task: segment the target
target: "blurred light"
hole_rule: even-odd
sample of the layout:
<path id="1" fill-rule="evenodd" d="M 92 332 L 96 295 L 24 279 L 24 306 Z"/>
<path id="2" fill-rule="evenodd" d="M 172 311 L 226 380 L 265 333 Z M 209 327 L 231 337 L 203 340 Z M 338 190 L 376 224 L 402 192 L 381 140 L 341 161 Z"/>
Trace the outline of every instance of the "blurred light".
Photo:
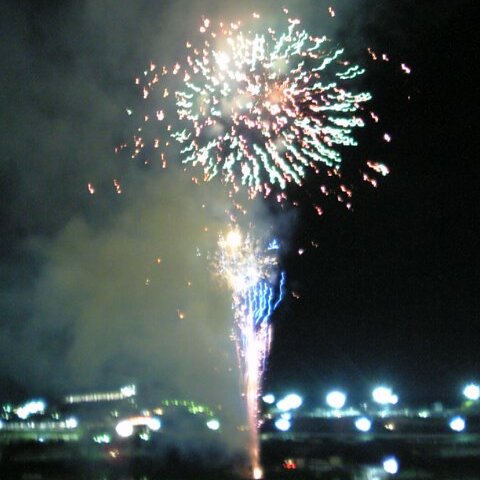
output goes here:
<path id="1" fill-rule="evenodd" d="M 275 427 L 279 430 L 284 432 L 287 431 L 291 428 L 291 424 L 290 420 L 282 418 L 280 418 L 275 421 Z"/>
<path id="2" fill-rule="evenodd" d="M 267 394 L 263 396 L 262 400 L 267 404 L 273 404 L 275 401 L 275 396 L 272 394 Z"/>
<path id="3" fill-rule="evenodd" d="M 132 423 L 128 420 L 123 420 L 116 425 L 115 429 L 118 435 L 125 438 L 131 436 L 133 433 L 134 429 Z"/>
<path id="4" fill-rule="evenodd" d="M 27 419 L 31 415 L 38 413 L 43 414 L 46 407 L 46 403 L 42 400 L 32 400 L 17 408 L 15 412 L 18 417 L 23 420 Z"/>
<path id="5" fill-rule="evenodd" d="M 216 62 L 221 70 L 225 70 L 228 69 L 228 66 L 230 62 L 230 58 L 227 54 L 223 52 L 220 52 L 215 55 Z"/>
<path id="6" fill-rule="evenodd" d="M 372 423 L 371 420 L 366 417 L 361 417 L 355 420 L 355 426 L 359 431 L 363 432 L 367 432 L 370 431 Z"/>
<path id="7" fill-rule="evenodd" d="M 397 459 L 393 456 L 384 459 L 383 464 L 383 468 L 386 473 L 391 474 L 393 475 L 397 473 L 399 469 L 399 464 Z"/>
<path id="8" fill-rule="evenodd" d="M 295 461 L 294 460 L 289 458 L 290 459 L 285 459 L 285 460 L 282 465 L 284 469 L 293 470 L 297 469 L 297 465 Z"/>
<path id="9" fill-rule="evenodd" d="M 346 394 L 340 391 L 333 391 L 329 393 L 328 393 L 326 397 L 326 402 L 328 406 L 334 409 L 339 409 L 343 408 L 346 402 Z"/>
<path id="10" fill-rule="evenodd" d="M 155 417 L 150 417 L 150 419 L 147 425 L 151 431 L 156 431 L 160 430 L 161 426 L 161 420 Z"/>
<path id="11" fill-rule="evenodd" d="M 127 385 L 121 388 L 120 391 L 121 395 L 125 398 L 128 398 L 136 395 L 136 386 L 132 384 L 133 385 Z"/>
<path id="12" fill-rule="evenodd" d="M 374 389 L 372 393 L 372 397 L 375 402 L 382 405 L 393 404 L 393 405 L 397 404 L 399 399 L 397 395 L 393 394 L 391 388 L 383 386 L 379 386 Z"/>
<path id="13" fill-rule="evenodd" d="M 102 444 L 106 444 L 110 443 L 111 439 L 110 435 L 106 434 L 101 434 L 93 436 L 93 440 L 95 443 Z"/>
<path id="14" fill-rule="evenodd" d="M 133 426 L 144 426 L 148 427 L 151 431 L 158 431 L 161 427 L 161 423 L 160 419 L 156 417 L 146 416 L 138 416 L 136 417 L 132 417 L 121 421 L 117 424 L 116 429 L 119 436 L 126 437 L 132 435 L 134 430 Z"/>
<path id="15" fill-rule="evenodd" d="M 67 403 L 72 404 L 81 403 L 98 402 L 113 401 L 122 400 L 136 395 L 136 388 L 134 384 L 121 387 L 120 391 L 106 392 L 95 392 L 86 394 L 78 395 L 70 395 L 65 397 L 64 400 Z"/>
<path id="16" fill-rule="evenodd" d="M 471 383 L 464 387 L 463 394 L 466 398 L 470 400 L 475 401 L 479 400 L 480 396 L 480 386 L 476 384 Z"/>
<path id="17" fill-rule="evenodd" d="M 255 480 L 259 480 L 263 478 L 263 470 L 259 467 L 255 467 L 253 470 L 253 479 Z"/>
<path id="18" fill-rule="evenodd" d="M 288 395 L 282 399 L 278 402 L 277 403 L 277 408 L 282 411 L 286 411 L 299 408 L 302 405 L 303 401 L 302 397 L 294 393 Z"/>
<path id="19" fill-rule="evenodd" d="M 112 449 L 108 451 L 109 456 L 112 458 L 117 458 L 120 454 L 119 450 L 117 449 Z"/>
<path id="20" fill-rule="evenodd" d="M 67 429 L 73 429 L 77 427 L 78 425 L 78 420 L 75 418 L 71 417 L 65 420 L 65 425 Z"/>
<path id="21" fill-rule="evenodd" d="M 227 244 L 231 249 L 235 249 L 239 247 L 242 243 L 242 238 L 240 232 L 237 230 L 231 230 L 227 235 L 226 240 Z"/>
<path id="22" fill-rule="evenodd" d="M 289 412 L 283 412 L 285 413 L 281 413 L 280 418 L 286 419 L 287 420 L 291 420 L 292 416 L 293 415 Z"/>
<path id="23" fill-rule="evenodd" d="M 465 428 L 466 424 L 465 420 L 461 417 L 459 416 L 455 416 L 457 417 L 454 417 L 450 420 L 449 425 L 452 430 L 456 432 L 462 432 Z"/>
<path id="24" fill-rule="evenodd" d="M 215 431 L 219 430 L 220 426 L 220 422 L 216 419 L 210 419 L 206 424 L 209 429 Z"/>

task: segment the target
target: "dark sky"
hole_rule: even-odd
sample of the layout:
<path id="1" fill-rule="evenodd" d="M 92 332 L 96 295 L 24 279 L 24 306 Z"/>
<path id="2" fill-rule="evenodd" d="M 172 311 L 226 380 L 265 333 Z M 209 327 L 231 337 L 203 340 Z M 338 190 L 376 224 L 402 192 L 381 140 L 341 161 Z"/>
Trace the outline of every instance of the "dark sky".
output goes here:
<path id="1" fill-rule="evenodd" d="M 174 168 L 168 173 L 145 169 L 114 155 L 112 148 L 131 133 L 123 112 L 136 98 L 132 80 L 153 59 L 161 64 L 174 58 L 203 12 L 227 15 L 240 9 L 236 2 L 201 1 L 184 13 L 189 2 L 90 2 L 3 1 L 0 7 L 2 72 L 0 78 L 2 141 L 0 147 L 0 399 L 30 394 L 56 394 L 78 388 L 114 387 L 125 381 L 139 381 L 148 390 L 211 401 L 214 394 L 233 405 L 236 379 L 230 340 L 228 295 L 207 284 L 208 262 L 198 263 L 196 251 L 207 252 L 213 238 L 197 238 L 205 223 L 220 229 L 225 200 L 215 184 L 194 191 Z M 476 50 L 473 1 L 348 1 L 334 2 L 338 19 L 328 30 L 359 59 L 366 58 L 365 47 L 388 53 L 392 64 L 373 65 L 362 82 L 373 93 L 375 109 L 381 116 L 381 127 L 394 137 L 389 147 L 378 143 L 378 130 L 362 132 L 360 147 L 348 155 L 377 158 L 390 166 L 391 173 L 376 190 L 358 185 L 353 212 L 331 205 L 320 219 L 307 204 L 279 221 L 290 239 L 282 261 L 288 276 L 289 294 L 274 318 L 275 336 L 267 383 L 272 389 L 297 388 L 316 401 L 329 386 L 344 386 L 359 400 L 376 382 L 389 380 L 403 398 L 432 401 L 453 398 L 466 380 L 479 379 L 478 202 L 477 83 L 474 75 Z M 285 2 L 319 32 L 325 28 L 327 2 L 307 0 Z M 196 321 L 178 326 L 178 309 L 191 312 Z M 188 296 L 182 289 L 190 278 L 203 286 Z M 265 12 L 276 12 L 278 2 L 266 1 L 260 5 Z M 165 260 L 162 276 L 153 267 L 157 256 Z M 196 210 L 205 198 L 209 206 L 202 219 Z M 112 179 L 120 179 L 124 193 L 116 196 Z M 401 61 L 413 68 L 410 76 L 400 74 Z M 94 182 L 97 192 L 91 197 L 85 187 Z M 307 247 L 300 257 L 296 250 Z"/>
<path id="2" fill-rule="evenodd" d="M 285 351 L 291 364 L 287 369 L 279 368 L 279 384 L 286 370 L 293 385 L 300 374 L 310 387 L 319 391 L 326 386 L 350 386 L 356 396 L 365 398 L 369 389 L 376 383 L 386 381 L 397 387 L 401 397 L 419 401 L 457 399 L 463 383 L 478 377 L 480 366 L 478 351 L 479 332 L 478 191 L 477 81 L 471 60 L 476 56 L 472 2 L 393 2 L 367 2 L 371 6 L 382 6 L 382 20 L 365 24 L 364 34 L 372 39 L 372 44 L 389 52 L 392 59 L 402 58 L 414 70 L 406 82 L 376 70 L 371 88 L 380 100 L 377 107 L 394 138 L 391 148 L 384 154 L 392 173 L 377 191 L 358 194 L 354 213 L 330 212 L 319 223 L 306 213 L 297 225 L 296 236 L 299 247 L 315 237 L 319 248 L 299 256 L 288 257 L 289 282 L 299 286 L 302 296 L 298 302 L 286 302 L 277 322 L 277 339 L 272 362 L 274 367 L 284 365 Z M 272 367 L 271 378 L 277 380 L 277 369 Z"/>

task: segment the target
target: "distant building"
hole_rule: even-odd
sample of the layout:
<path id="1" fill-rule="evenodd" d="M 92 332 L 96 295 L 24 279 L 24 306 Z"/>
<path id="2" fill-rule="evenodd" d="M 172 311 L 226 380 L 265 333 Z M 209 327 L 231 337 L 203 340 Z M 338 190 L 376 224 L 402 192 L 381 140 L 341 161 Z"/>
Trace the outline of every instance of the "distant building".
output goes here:
<path id="1" fill-rule="evenodd" d="M 45 418 L 30 420 L 7 422 L 0 422 L 0 444 L 4 444 L 33 441 L 40 443 L 54 441 L 78 441 L 80 437 L 78 426 L 78 422 L 74 417 L 56 421 Z"/>
<path id="2" fill-rule="evenodd" d="M 64 398 L 64 404 L 76 404 L 98 402 L 106 402 L 117 401 L 121 400 L 130 399 L 136 396 L 136 386 L 132 384 L 121 387 L 119 391 L 103 392 L 95 392 L 83 394 L 69 395 Z"/>

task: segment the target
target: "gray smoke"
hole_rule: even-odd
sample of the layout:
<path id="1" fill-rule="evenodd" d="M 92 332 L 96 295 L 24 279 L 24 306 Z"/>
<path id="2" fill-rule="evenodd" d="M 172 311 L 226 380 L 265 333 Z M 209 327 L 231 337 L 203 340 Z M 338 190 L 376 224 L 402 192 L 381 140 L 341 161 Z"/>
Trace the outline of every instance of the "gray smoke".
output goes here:
<path id="1" fill-rule="evenodd" d="M 134 163 L 113 155 L 113 147 L 132 133 L 124 114 L 126 106 L 137 100 L 132 80 L 152 60 L 159 64 L 172 62 L 188 39 L 194 38 L 202 15 L 234 19 L 257 9 L 266 23 L 275 22 L 280 8 L 276 0 L 243 2 L 214 0 L 165 2 L 92 0 L 83 2 L 2 2 L 0 7 L 1 29 L 0 55 L 3 61 L 0 89 L 2 140 L 0 148 L 1 216 L 2 226 L 0 276 L 0 367 L 3 381 L 12 380 L 30 391 L 56 395 L 78 389 L 111 388 L 133 380 L 154 400 L 178 396 L 220 407 L 234 425 L 242 423 L 235 352 L 230 338 L 232 316 L 229 293 L 214 280 L 208 255 L 214 250 L 218 233 L 225 228 L 225 191 L 215 183 L 194 187 L 185 173 L 173 169 L 145 172 Z M 325 20 L 327 6 L 315 1 L 289 1 L 283 3 L 327 35 L 339 26 Z M 261 224 L 266 213 L 258 206 L 252 220 Z M 114 194 L 113 178 L 121 183 L 123 195 Z M 96 194 L 90 197 L 86 187 L 89 182 L 96 186 Z M 352 3 L 338 1 L 340 10 L 352 9 Z"/>

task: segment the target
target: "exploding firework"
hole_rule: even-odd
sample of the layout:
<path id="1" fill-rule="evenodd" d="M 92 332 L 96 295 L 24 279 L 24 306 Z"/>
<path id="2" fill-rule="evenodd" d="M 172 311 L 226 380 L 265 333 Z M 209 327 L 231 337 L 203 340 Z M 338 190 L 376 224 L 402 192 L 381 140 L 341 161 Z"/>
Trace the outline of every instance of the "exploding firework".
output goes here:
<path id="1" fill-rule="evenodd" d="M 219 242 L 218 272 L 227 282 L 232 292 L 235 327 L 234 335 L 242 374 L 244 395 L 246 400 L 250 441 L 249 446 L 252 470 L 255 478 L 260 478 L 261 474 L 258 433 L 259 422 L 258 415 L 258 400 L 260 393 L 261 380 L 271 343 L 271 315 L 282 300 L 285 278 L 282 272 L 277 280 L 277 242 L 273 241 L 263 251 L 248 235 L 243 238 L 239 229 L 230 231 L 226 237 L 221 236 Z"/>
<path id="2" fill-rule="evenodd" d="M 303 186 L 310 175 L 318 175 L 312 196 L 314 209 L 320 216 L 324 210 L 316 201 L 317 194 L 333 197 L 350 209 L 353 189 L 344 160 L 346 148 L 357 146 L 358 131 L 367 121 L 379 123 L 379 116 L 367 108 L 372 96 L 358 87 L 358 79 L 366 70 L 349 61 L 343 49 L 326 37 L 309 34 L 298 19 L 288 18 L 282 30 L 265 27 L 258 14 L 253 14 L 252 22 L 216 23 L 207 18 L 203 19 L 197 41 L 186 43 L 185 54 L 172 66 L 157 67 L 153 62 L 135 82 L 146 102 L 144 111 L 138 117 L 141 121 L 131 145 L 123 144 L 117 149 L 131 151 L 131 156 L 150 164 L 152 158 L 158 158 L 165 169 L 170 153 L 193 171 L 200 169 L 200 175 L 191 177 L 194 183 L 220 178 L 227 187 L 234 206 L 246 213 L 245 205 L 237 197 L 245 192 L 248 197 L 273 196 L 279 203 L 290 201 L 291 186 Z M 228 235 L 220 237 L 217 269 L 232 291 L 236 345 L 242 373 L 244 392 L 247 404 L 252 472 L 255 478 L 260 478 L 258 430 L 258 401 L 261 379 L 271 344 L 271 315 L 282 299 L 285 277 L 277 268 L 277 243 L 262 248 L 249 235 L 243 236 L 239 229 L 232 229 Z M 364 181 L 376 187 L 379 177 L 387 175 L 390 170 L 382 163 L 370 159 L 356 170 Z M 373 50 L 367 49 L 372 60 L 390 61 L 386 53 L 379 57 Z M 383 133 L 383 142 L 392 142 L 391 134 Z M 402 72 L 409 74 L 410 68 L 402 63 Z M 128 116 L 138 113 L 127 108 Z M 330 17 L 335 18 L 334 10 L 329 8 Z M 232 222 L 236 221 L 235 215 L 229 212 Z"/>
<path id="3" fill-rule="evenodd" d="M 186 42 L 185 59 L 172 66 L 159 69 L 152 63 L 142 79 L 135 79 L 144 99 L 153 99 L 154 109 L 143 116 L 145 122 L 156 121 L 162 134 L 147 140 L 143 129 L 139 128 L 134 140 L 132 156 L 136 157 L 146 150 L 160 151 L 161 166 L 166 166 L 167 153 L 173 138 L 180 148 L 179 156 L 183 164 L 201 168 L 204 182 L 219 176 L 228 187 L 232 199 L 238 192 L 246 192 L 249 197 L 274 195 L 279 202 L 286 200 L 288 185 L 302 185 L 309 173 L 324 174 L 325 182 L 316 189 L 321 195 L 331 195 L 350 208 L 351 186 L 343 179 L 342 156 L 345 147 L 357 146 L 355 131 L 365 125 L 364 112 L 372 94 L 359 90 L 355 80 L 366 71 L 345 58 L 344 51 L 325 36 L 313 36 L 303 29 L 298 19 L 288 18 L 283 33 L 270 28 L 262 29 L 259 15 L 254 13 L 251 28 L 244 27 L 242 22 L 216 24 L 205 17 L 200 28 L 202 39 L 196 43 Z M 375 175 L 383 165 L 371 161 L 361 171 L 364 180 L 376 186 Z M 368 117 L 372 121 L 378 122 L 378 116 L 369 110 Z M 320 214 L 324 211 L 315 204 L 316 211 Z M 200 179 L 193 177 L 194 184 Z M 378 168 L 372 169 L 373 162 Z"/>
<path id="4" fill-rule="evenodd" d="M 201 48 L 190 47 L 191 53 L 184 74 L 184 90 L 176 92 L 178 117 L 188 122 L 189 128 L 172 134 L 182 146 L 183 162 L 202 166 L 205 180 L 219 175 L 236 190 L 246 187 L 251 196 L 261 193 L 268 196 L 273 186 L 283 191 L 290 182 L 301 185 L 308 169 L 316 171 L 322 165 L 332 169 L 338 168 L 342 159 L 337 146 L 357 145 L 352 133 L 354 128 L 363 126 L 364 122 L 358 113 L 362 105 L 372 97 L 368 92 L 354 93 L 347 88 L 348 82 L 363 73 L 363 69 L 342 59 L 343 49 L 333 48 L 328 38 L 312 36 L 299 27 L 299 20 L 289 19 L 289 26 L 286 32 L 278 35 L 272 28 L 265 34 L 244 33 L 238 24 L 220 24 L 217 32 L 211 29 L 211 23 L 205 20 L 201 30 L 207 38 Z"/>

